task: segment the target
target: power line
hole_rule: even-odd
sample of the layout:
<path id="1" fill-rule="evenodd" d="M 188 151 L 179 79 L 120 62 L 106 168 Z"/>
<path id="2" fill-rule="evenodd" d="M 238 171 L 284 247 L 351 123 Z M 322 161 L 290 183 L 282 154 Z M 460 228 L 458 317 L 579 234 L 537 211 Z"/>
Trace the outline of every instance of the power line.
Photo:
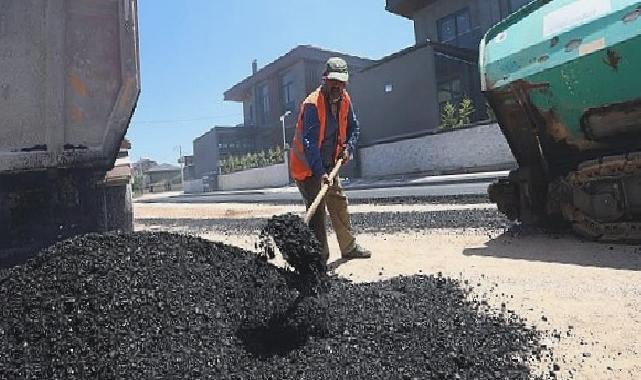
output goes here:
<path id="1" fill-rule="evenodd" d="M 240 113 L 233 114 L 222 115 L 212 116 L 206 116 L 190 119 L 184 119 L 162 120 L 151 120 L 137 121 L 133 122 L 134 125 L 139 124 L 168 124 L 175 123 L 190 122 L 210 120 L 229 117 L 237 117 L 243 115 Z"/>

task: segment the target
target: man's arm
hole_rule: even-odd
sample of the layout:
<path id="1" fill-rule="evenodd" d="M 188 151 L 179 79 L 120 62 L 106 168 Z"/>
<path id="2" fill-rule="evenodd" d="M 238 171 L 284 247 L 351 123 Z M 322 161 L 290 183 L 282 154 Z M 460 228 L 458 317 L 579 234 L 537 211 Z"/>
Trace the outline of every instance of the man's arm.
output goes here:
<path id="1" fill-rule="evenodd" d="M 303 111 L 303 142 L 305 157 L 315 177 L 320 178 L 326 173 L 323 167 L 318 141 L 320 130 L 320 121 L 317 109 L 313 104 L 305 104 Z"/>
<path id="2" fill-rule="evenodd" d="M 351 104 L 348 113 L 348 122 L 347 135 L 346 148 L 348 156 L 352 156 L 357 146 L 360 133 L 360 125 Z"/>

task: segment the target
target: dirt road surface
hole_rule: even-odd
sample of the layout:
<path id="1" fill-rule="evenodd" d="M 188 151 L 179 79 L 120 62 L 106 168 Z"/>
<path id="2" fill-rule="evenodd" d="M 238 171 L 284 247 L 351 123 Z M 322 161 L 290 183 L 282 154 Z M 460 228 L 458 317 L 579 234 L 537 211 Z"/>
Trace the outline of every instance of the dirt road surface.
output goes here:
<path id="1" fill-rule="evenodd" d="M 360 244 L 372 250 L 372 260 L 341 261 L 334 235 L 330 235 L 330 268 L 338 275 L 359 282 L 375 281 L 401 275 L 430 274 L 438 272 L 468 282 L 476 295 L 483 297 L 499 311 L 502 307 L 515 311 L 548 335 L 546 343 L 552 350 L 559 367 L 556 373 L 559 379 L 641 379 L 641 246 L 602 244 L 582 241 L 570 235 L 553 235 L 542 232 L 526 232 L 513 228 L 488 228 L 484 221 L 475 224 L 475 213 L 495 213 L 493 206 L 488 204 L 432 204 L 428 205 L 360 205 L 350 208 L 355 220 L 359 220 L 359 225 L 355 226 Z M 164 230 L 194 234 L 252 250 L 257 240 L 256 228 L 262 219 L 276 213 L 304 211 L 300 206 L 231 204 L 186 205 L 158 204 L 136 204 L 137 229 Z M 421 221 L 443 220 L 432 228 L 416 228 L 417 215 Z M 385 224 L 387 220 L 392 221 L 374 232 L 365 224 Z M 236 224 L 232 230 L 225 230 L 225 222 L 233 218 Z M 447 228 L 448 222 L 453 222 L 460 228 Z M 452 218 L 464 218 L 463 226 Z M 239 226 L 248 225 L 244 231 Z"/>

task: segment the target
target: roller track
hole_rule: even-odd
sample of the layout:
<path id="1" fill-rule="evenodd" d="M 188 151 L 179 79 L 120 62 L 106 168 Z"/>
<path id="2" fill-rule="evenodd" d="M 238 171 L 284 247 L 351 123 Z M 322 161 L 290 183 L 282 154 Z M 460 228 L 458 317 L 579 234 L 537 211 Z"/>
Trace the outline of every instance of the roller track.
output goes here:
<path id="1" fill-rule="evenodd" d="M 575 231 L 581 235 L 600 240 L 609 241 L 641 241 L 641 152 L 625 155 L 607 156 L 597 160 L 586 161 L 580 165 L 577 171 L 571 173 L 566 177 L 565 196 L 561 194 L 561 210 L 564 218 L 571 222 Z"/>

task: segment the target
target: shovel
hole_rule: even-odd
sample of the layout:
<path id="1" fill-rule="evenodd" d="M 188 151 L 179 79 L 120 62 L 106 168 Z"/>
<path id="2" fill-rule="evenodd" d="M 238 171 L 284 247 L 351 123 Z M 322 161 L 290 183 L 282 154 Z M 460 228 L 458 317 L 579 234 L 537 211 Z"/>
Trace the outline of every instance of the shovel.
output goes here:
<path id="1" fill-rule="evenodd" d="M 314 201 L 311 205 L 307 211 L 305 218 L 304 217 L 305 224 L 309 224 L 310 221 L 324 197 L 327 192 L 329 188 L 329 184 L 328 183 L 323 183 L 318 194 L 317 195 Z M 337 162 L 335 166 L 329 175 L 329 182 L 332 183 L 343 163 L 343 158 L 340 158 Z"/>

